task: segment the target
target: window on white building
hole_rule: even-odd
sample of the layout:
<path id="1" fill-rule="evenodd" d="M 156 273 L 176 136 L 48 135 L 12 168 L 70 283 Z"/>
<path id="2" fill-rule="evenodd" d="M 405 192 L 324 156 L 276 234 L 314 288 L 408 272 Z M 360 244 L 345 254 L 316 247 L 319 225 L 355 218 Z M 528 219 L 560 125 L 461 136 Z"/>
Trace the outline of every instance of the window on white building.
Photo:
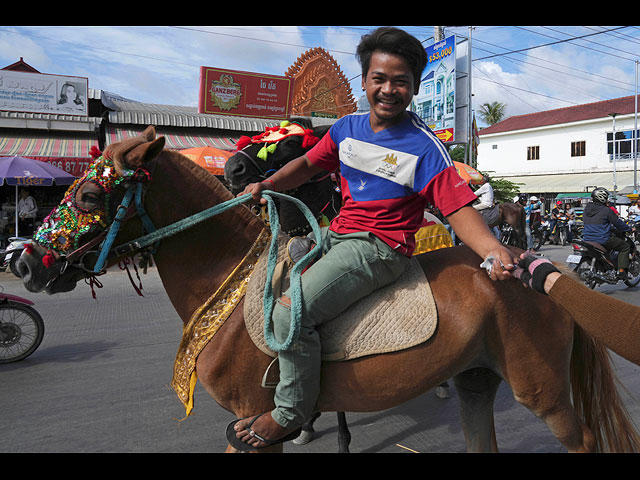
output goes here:
<path id="1" fill-rule="evenodd" d="M 585 156 L 586 154 L 586 142 L 584 141 L 578 141 L 574 142 L 571 142 L 571 157 L 576 157 Z"/>
<path id="2" fill-rule="evenodd" d="M 540 159 L 539 154 L 539 146 L 529 146 L 531 147 L 527 147 L 527 160 L 538 160 Z"/>
<path id="3" fill-rule="evenodd" d="M 620 159 L 631 158 L 632 156 L 633 130 L 628 130 L 624 131 L 615 131 L 615 150 L 616 158 Z M 613 136 L 613 132 L 607 133 L 607 153 L 612 156 L 613 154 L 613 144 L 612 140 Z M 636 152 L 639 152 L 640 143 L 639 141 L 640 137 L 638 133 L 636 133 Z"/>

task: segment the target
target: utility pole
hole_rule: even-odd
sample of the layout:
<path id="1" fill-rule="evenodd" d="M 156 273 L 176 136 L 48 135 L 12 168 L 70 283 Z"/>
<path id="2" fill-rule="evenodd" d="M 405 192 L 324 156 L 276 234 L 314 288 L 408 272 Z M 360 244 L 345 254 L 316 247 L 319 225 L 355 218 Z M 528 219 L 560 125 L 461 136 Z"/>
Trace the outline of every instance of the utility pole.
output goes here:
<path id="1" fill-rule="evenodd" d="M 436 43 L 444 39 L 444 26 L 434 26 L 434 39 L 435 43 Z"/>

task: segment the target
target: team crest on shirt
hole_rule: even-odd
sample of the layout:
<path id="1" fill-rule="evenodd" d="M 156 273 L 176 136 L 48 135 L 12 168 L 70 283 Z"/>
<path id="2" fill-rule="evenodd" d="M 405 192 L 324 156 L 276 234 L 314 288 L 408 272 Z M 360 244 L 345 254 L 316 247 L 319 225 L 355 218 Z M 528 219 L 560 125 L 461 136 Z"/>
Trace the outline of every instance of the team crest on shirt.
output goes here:
<path id="1" fill-rule="evenodd" d="M 398 159 L 395 154 L 389 152 L 380 162 L 380 163 L 376 169 L 375 172 L 384 176 L 388 178 L 395 178 L 398 165 Z"/>

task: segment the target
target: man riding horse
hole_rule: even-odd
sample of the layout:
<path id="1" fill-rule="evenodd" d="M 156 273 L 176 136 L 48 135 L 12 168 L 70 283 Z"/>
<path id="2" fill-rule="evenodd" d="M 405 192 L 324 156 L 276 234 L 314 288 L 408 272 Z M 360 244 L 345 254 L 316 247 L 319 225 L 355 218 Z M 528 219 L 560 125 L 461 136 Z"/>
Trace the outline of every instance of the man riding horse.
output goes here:
<path id="1" fill-rule="evenodd" d="M 487 269 L 493 281 L 509 278 L 517 258 L 492 235 L 481 216 L 471 205 L 476 196 L 458 174 L 444 146 L 424 123 L 407 108 L 418 88 L 421 74 L 427 62 L 425 49 L 419 41 L 402 30 L 384 27 L 363 37 L 356 54 L 362 66 L 363 84 L 371 112 L 346 116 L 334 124 L 326 136 L 306 154 L 290 162 L 266 180 L 248 185 L 242 194 L 251 194 L 255 202 L 266 202 L 261 196 L 263 190 L 289 191 L 319 172 L 340 170 L 343 205 L 341 212 L 322 232 L 323 256 L 309 268 L 302 278 L 302 296 L 304 300 L 299 339 L 292 350 L 279 352 L 280 380 L 275 392 L 275 409 L 265 414 L 237 420 L 230 425 L 227 433 L 230 443 L 240 450 L 258 449 L 292 438 L 314 410 L 320 387 L 320 339 L 315 327 L 336 316 L 357 300 L 398 279 L 405 271 L 415 246 L 414 234 L 420 228 L 426 201 L 437 206 L 466 245 L 493 266 Z M 273 313 L 274 334 L 279 342 L 283 341 L 289 331 L 290 313 L 290 295 L 288 290 L 276 304 Z"/>

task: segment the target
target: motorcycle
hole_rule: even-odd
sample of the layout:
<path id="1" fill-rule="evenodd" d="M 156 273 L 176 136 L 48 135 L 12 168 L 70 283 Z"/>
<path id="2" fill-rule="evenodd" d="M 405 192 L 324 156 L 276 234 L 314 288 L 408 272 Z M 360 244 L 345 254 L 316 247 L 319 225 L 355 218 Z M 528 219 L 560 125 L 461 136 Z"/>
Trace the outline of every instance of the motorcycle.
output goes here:
<path id="1" fill-rule="evenodd" d="M 22 237 L 9 237 L 9 244 L 6 249 L 0 251 L 0 269 L 7 272 L 7 268 L 16 276 L 20 277 L 16 267 L 17 262 L 21 255 L 26 243 L 30 241 L 30 239 Z"/>
<path id="2" fill-rule="evenodd" d="M 42 341 L 44 334 L 44 323 L 42 318 L 33 306 L 34 302 L 17 296 L 0 292 L 0 364 L 15 362 L 27 358 L 38 348 Z"/>
<path id="3" fill-rule="evenodd" d="M 535 251 L 539 250 L 544 243 L 549 239 L 550 233 L 550 227 L 548 217 L 544 216 L 542 220 L 535 223 L 533 225 L 531 228 L 531 233 L 533 237 L 533 243 L 532 247 Z"/>
<path id="4" fill-rule="evenodd" d="M 605 283 L 615 285 L 620 281 L 617 275 L 617 261 L 618 251 L 605 249 L 601 244 L 579 240 L 574 240 L 573 245 L 573 253 L 567 257 L 566 262 L 585 284 L 589 288 L 593 289 L 597 286 Z M 636 287 L 640 281 L 640 254 L 630 233 L 626 233 L 624 239 L 630 246 L 630 260 L 628 270 L 628 278 L 622 280 L 629 287 Z"/>
<path id="5" fill-rule="evenodd" d="M 551 232 L 551 242 L 555 245 L 559 244 L 563 246 L 567 245 L 569 231 L 568 222 L 568 217 L 565 215 L 560 215 L 558 218 L 553 232 Z"/>
<path id="6" fill-rule="evenodd" d="M 519 238 L 517 233 L 512 226 L 504 222 L 500 227 L 500 239 L 501 243 L 505 245 L 509 245 L 519 247 Z"/>

